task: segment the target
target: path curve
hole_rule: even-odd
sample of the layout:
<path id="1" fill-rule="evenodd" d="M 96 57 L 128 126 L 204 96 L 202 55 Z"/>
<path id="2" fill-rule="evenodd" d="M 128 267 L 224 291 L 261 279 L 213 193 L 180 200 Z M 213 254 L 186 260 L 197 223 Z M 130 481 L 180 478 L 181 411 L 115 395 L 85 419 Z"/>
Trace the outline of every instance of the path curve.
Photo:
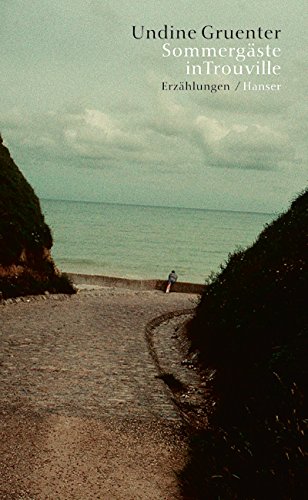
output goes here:
<path id="1" fill-rule="evenodd" d="M 159 375 L 162 375 L 164 372 L 161 365 L 160 357 L 157 352 L 154 345 L 154 333 L 162 324 L 175 318 L 192 315 L 195 309 L 196 308 L 186 308 L 188 309 L 183 309 L 169 312 L 158 316 L 154 318 L 146 324 L 145 330 L 145 334 L 149 350 L 157 369 Z"/>
<path id="2" fill-rule="evenodd" d="M 108 288 L 99 290 L 83 292 L 64 300 L 55 297 L 0 305 L 1 326 L 0 331 L 0 496 L 2 500 L 22 499 L 29 500 L 95 499 L 155 500 L 180 498 L 176 474 L 185 463 L 186 447 L 180 415 L 165 390 L 164 384 L 157 376 L 157 370 L 148 350 L 144 334 L 145 326 L 157 317 L 179 309 L 187 309 L 196 304 L 196 296 L 183 294 L 166 295 L 159 291 L 145 292 Z"/>

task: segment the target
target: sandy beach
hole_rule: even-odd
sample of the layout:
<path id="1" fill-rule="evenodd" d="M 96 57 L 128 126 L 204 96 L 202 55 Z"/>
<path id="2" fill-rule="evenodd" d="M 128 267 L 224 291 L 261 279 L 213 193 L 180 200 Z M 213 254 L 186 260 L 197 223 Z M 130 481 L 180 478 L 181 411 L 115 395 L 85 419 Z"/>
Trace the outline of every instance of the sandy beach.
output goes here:
<path id="1" fill-rule="evenodd" d="M 55 295 L 21 300 L 1 305 L 1 377 L 0 497 L 4 500 L 9 499 L 170 499 L 181 498 L 176 475 L 185 462 L 186 444 L 182 418 L 172 397 L 172 393 L 158 376 L 159 368 L 148 345 L 146 333 L 149 323 L 157 326 L 154 347 L 159 360 L 169 371 L 180 369 L 187 384 L 194 383 L 195 372 L 181 367 L 181 354 L 173 343 L 174 321 L 180 324 L 186 318 L 180 314 L 195 307 L 198 298 L 197 294 L 177 293 L 165 294 L 161 291 L 144 291 L 84 285 L 75 296 L 68 297 Z"/>

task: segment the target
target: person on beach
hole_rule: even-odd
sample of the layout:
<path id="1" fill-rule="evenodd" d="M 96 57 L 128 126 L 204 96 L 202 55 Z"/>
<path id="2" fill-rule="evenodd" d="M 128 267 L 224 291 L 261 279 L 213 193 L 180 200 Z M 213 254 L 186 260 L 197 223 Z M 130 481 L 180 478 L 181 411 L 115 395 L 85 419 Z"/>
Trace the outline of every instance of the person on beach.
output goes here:
<path id="1" fill-rule="evenodd" d="M 172 285 L 173 284 L 176 282 L 178 277 L 174 270 L 172 270 L 168 277 L 168 281 L 166 291 L 166 293 L 169 293 Z"/>

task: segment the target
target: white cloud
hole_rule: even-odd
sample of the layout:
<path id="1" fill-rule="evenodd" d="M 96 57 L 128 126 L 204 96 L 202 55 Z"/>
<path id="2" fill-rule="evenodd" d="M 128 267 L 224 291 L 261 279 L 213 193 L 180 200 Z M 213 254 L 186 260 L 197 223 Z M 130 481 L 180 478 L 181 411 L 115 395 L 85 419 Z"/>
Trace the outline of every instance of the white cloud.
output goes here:
<path id="1" fill-rule="evenodd" d="M 221 140 L 223 138 L 230 132 L 226 125 L 214 118 L 210 118 L 205 116 L 197 116 L 195 123 L 196 129 L 200 134 L 204 141 L 208 144 L 214 143 Z"/>
<path id="2" fill-rule="evenodd" d="M 287 138 L 278 132 L 266 126 L 256 124 L 248 127 L 244 130 L 236 130 L 234 126 L 230 131 L 213 150 L 213 161 L 217 160 L 222 166 L 232 166 L 236 168 L 259 169 L 277 169 L 281 161 L 292 159 L 294 154 L 293 148 L 288 142 Z"/>
<path id="3" fill-rule="evenodd" d="M 21 146 L 26 146 L 33 155 L 43 155 L 44 150 L 49 159 L 53 155 L 64 162 L 73 157 L 77 167 L 83 167 L 85 158 L 91 159 L 91 166 L 96 168 L 115 167 L 128 164 L 133 168 L 153 168 L 159 166 L 160 170 L 171 170 L 181 172 L 185 169 L 201 170 L 205 167 L 227 167 L 235 169 L 278 169 L 281 163 L 294 159 L 294 149 L 287 130 L 273 121 L 257 120 L 248 124 L 242 118 L 241 114 L 215 116 L 212 110 L 202 114 L 199 108 L 192 108 L 187 104 L 180 103 L 172 96 L 158 95 L 151 115 L 136 113 L 115 114 L 111 111 L 86 107 L 46 113 L 42 115 L 25 115 L 16 109 L 2 117 L 11 140 L 17 141 Z"/>

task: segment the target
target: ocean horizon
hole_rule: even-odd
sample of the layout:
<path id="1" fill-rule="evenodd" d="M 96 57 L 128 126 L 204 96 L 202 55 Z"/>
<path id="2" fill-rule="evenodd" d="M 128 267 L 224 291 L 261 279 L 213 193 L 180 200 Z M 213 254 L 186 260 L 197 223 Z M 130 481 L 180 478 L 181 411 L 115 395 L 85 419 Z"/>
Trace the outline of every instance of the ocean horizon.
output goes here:
<path id="1" fill-rule="evenodd" d="M 270 223 L 278 214 L 249 212 L 243 212 L 197 208 L 168 207 L 84 201 L 41 199 L 41 205 L 47 223 L 51 228 L 54 242 L 52 252 L 55 263 L 64 272 L 104 275 L 135 279 L 164 279 L 172 269 L 176 270 L 180 281 L 203 283 L 212 273 L 216 273 L 225 263 L 229 255 L 240 248 L 246 248 L 254 242 L 266 224 Z"/>

